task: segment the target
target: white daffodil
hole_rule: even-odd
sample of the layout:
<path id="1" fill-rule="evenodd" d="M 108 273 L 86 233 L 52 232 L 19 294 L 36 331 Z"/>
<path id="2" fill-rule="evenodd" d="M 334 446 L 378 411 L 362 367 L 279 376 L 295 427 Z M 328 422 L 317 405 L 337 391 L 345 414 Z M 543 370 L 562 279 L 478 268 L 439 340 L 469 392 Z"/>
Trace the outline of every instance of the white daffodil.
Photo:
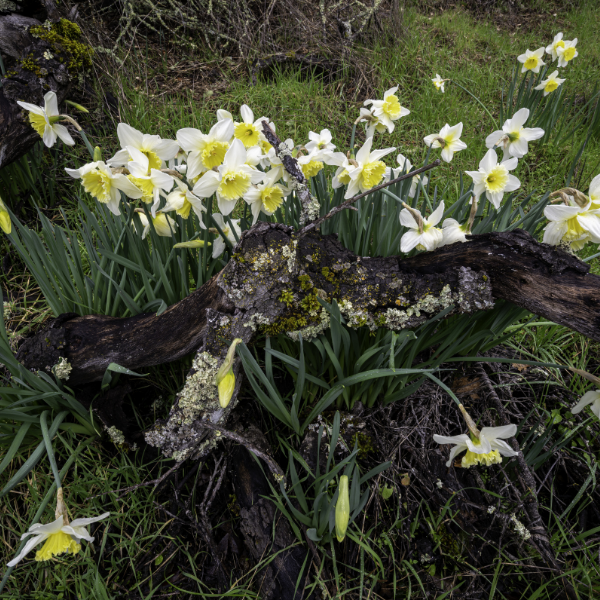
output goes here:
<path id="1" fill-rule="evenodd" d="M 436 73 L 436 77 L 432 79 L 431 80 L 436 88 L 437 89 L 444 93 L 444 84 L 446 80 L 442 79 L 440 75 Z"/>
<path id="2" fill-rule="evenodd" d="M 600 175 L 596 175 L 598 176 L 594 177 L 590 184 L 588 195 L 590 199 L 592 203 L 591 209 L 596 209 L 600 208 Z"/>
<path id="3" fill-rule="evenodd" d="M 575 406 L 571 410 L 572 414 L 577 414 L 581 412 L 586 406 L 591 405 L 591 409 L 593 413 L 596 417 L 600 418 L 600 391 L 596 390 L 591 390 L 586 393 Z"/>
<path id="4" fill-rule="evenodd" d="M 543 96 L 546 96 L 557 89 L 565 80 L 558 77 L 559 70 L 556 70 L 550 74 L 547 79 L 541 81 L 540 85 L 535 87 L 536 90 L 543 90 Z"/>
<path id="5" fill-rule="evenodd" d="M 297 161 L 306 179 L 309 179 L 316 176 L 324 167 L 324 163 L 329 161 L 333 153 L 331 151 L 321 150 L 317 148 L 313 148 L 313 150 L 307 154 L 298 156 Z"/>
<path id="6" fill-rule="evenodd" d="M 461 461 L 462 468 L 468 468 L 474 465 L 480 464 L 488 466 L 502 462 L 502 456 L 512 457 L 518 454 L 503 440 L 514 436 L 518 430 L 515 424 L 498 427 L 485 427 L 481 430 L 479 439 L 472 439 L 467 433 L 454 436 L 446 436 L 434 435 L 434 440 L 439 444 L 453 444 L 446 466 L 450 467 L 455 456 L 464 450 L 468 451 Z"/>
<path id="7" fill-rule="evenodd" d="M 372 136 L 367 139 L 356 155 L 356 159 L 348 159 L 352 169 L 346 170 L 350 180 L 345 195 L 346 199 L 350 198 L 360 192 L 365 192 L 379 184 L 383 178 L 387 166 L 380 159 L 395 150 L 395 147 L 371 151 L 373 140 Z M 339 181 L 343 182 L 347 179 L 343 173 L 336 175 Z"/>
<path id="8" fill-rule="evenodd" d="M 0 199 L 0 229 L 7 235 L 11 233 L 12 229 L 11 219 L 7 209 L 1 198 Z"/>
<path id="9" fill-rule="evenodd" d="M 231 120 L 233 123 L 233 116 L 229 111 L 222 109 L 218 109 L 216 113 L 217 115 L 217 121 L 226 120 Z"/>
<path id="10" fill-rule="evenodd" d="M 529 116 L 530 112 L 528 108 L 522 108 L 514 114 L 512 118 L 505 121 L 502 130 L 498 130 L 489 135 L 486 139 L 486 147 L 491 149 L 495 146 L 501 146 L 504 151 L 504 160 L 509 156 L 521 158 L 528 152 L 528 142 L 540 139 L 545 133 L 543 129 L 537 127 L 533 128 L 525 128 L 524 125 Z"/>
<path id="11" fill-rule="evenodd" d="M 387 182 L 400 176 L 409 173 L 412 168 L 410 160 L 400 153 L 397 157 L 397 163 L 401 166 L 398 168 L 387 167 L 384 175 L 383 182 Z M 411 178 L 411 186 L 408 194 L 410 198 L 414 198 L 419 182 L 422 180 L 423 186 L 427 186 L 428 179 L 425 175 L 422 179 L 420 173 Z"/>
<path id="12" fill-rule="evenodd" d="M 308 135 L 310 140 L 305 146 L 306 150 L 310 153 L 314 150 L 329 151 L 335 150 L 336 146 L 332 142 L 332 135 L 329 129 L 323 129 L 320 133 L 316 133 L 310 130 Z"/>
<path id="13" fill-rule="evenodd" d="M 265 140 L 262 128 L 262 121 L 266 120 L 271 128 L 273 128 L 273 124 L 265 117 L 261 117 L 255 121 L 253 111 L 245 104 L 240 107 L 240 112 L 243 122 L 235 123 L 234 130 L 234 134 L 235 138 L 241 140 L 245 148 L 249 148 L 258 145 L 261 139 Z"/>
<path id="14" fill-rule="evenodd" d="M 468 222 L 462 225 L 456 220 L 452 218 L 446 218 L 442 225 L 442 231 L 443 235 L 442 246 L 448 245 L 459 242 L 467 242 L 466 235 L 470 233 L 470 228 Z"/>
<path id="15" fill-rule="evenodd" d="M 109 511 L 97 517 L 75 519 L 69 523 L 62 498 L 62 488 L 59 488 L 58 493 L 57 509 L 55 515 L 57 519 L 53 522 L 45 525 L 38 523 L 33 524 L 26 533 L 21 536 L 21 540 L 30 537 L 20 553 L 14 559 L 7 563 L 7 567 L 13 567 L 17 564 L 38 544 L 45 542 L 42 548 L 38 550 L 35 557 L 35 561 L 47 561 L 53 557 L 64 553 L 77 554 L 81 548 L 79 541 L 83 539 L 89 542 L 93 542 L 95 538 L 90 536 L 87 527 L 91 524 L 104 519 L 110 515 Z"/>
<path id="16" fill-rule="evenodd" d="M 241 235 L 241 229 L 239 226 L 239 219 L 230 219 L 231 224 L 225 221 L 222 215 L 218 213 L 214 213 L 212 217 L 228 240 L 234 245 L 238 242 L 237 241 L 233 231 L 237 234 L 238 240 Z M 227 246 L 220 233 L 218 238 L 214 240 L 212 257 L 215 259 L 222 255 L 225 250 L 226 250 Z M 215 227 L 214 232 L 218 234 L 218 230 Z"/>
<path id="17" fill-rule="evenodd" d="M 193 194 L 184 183 L 175 178 L 176 188 L 167 196 L 165 206 L 160 210 L 164 213 L 174 211 L 184 219 L 188 218 L 190 214 L 192 208 L 198 217 L 201 228 L 206 229 L 201 214 L 207 210 L 203 205 L 202 200 Z"/>
<path id="18" fill-rule="evenodd" d="M 578 56 L 578 52 L 576 48 L 577 38 L 573 39 L 575 40 L 569 41 L 565 41 L 564 46 L 557 48 L 558 62 L 558 67 L 566 67 L 571 60 Z"/>
<path id="19" fill-rule="evenodd" d="M 291 191 L 277 182 L 280 178 L 278 170 L 272 169 L 265 174 L 262 184 L 252 185 L 244 196 L 244 200 L 250 205 L 253 218 L 253 224 L 257 221 L 260 211 L 267 215 L 272 215 L 282 203 L 284 199 Z"/>
<path id="20" fill-rule="evenodd" d="M 232 119 L 224 119 L 217 122 L 206 135 L 194 128 L 182 128 L 177 133 L 177 139 L 182 148 L 188 153 L 187 162 L 188 166 L 186 175 L 189 180 L 193 180 L 199 175 L 222 164 L 234 133 L 234 125 Z"/>
<path id="21" fill-rule="evenodd" d="M 383 133 L 387 131 L 387 126 L 383 124 L 379 117 L 375 116 L 370 109 L 362 107 L 360 110 L 360 114 L 358 122 L 362 121 L 366 121 L 366 137 L 373 137 L 375 130 L 379 133 Z"/>
<path id="22" fill-rule="evenodd" d="M 162 237 L 171 237 L 174 235 L 177 224 L 174 220 L 163 212 L 159 211 L 155 217 L 151 217 L 152 223 L 157 234 Z M 146 215 L 143 210 L 138 208 L 134 210 L 139 216 L 141 223 L 144 228 L 142 232 L 142 239 L 144 239 L 150 230 L 150 223 Z"/>
<path id="23" fill-rule="evenodd" d="M 116 215 L 120 215 L 119 205 L 121 198 L 120 192 L 123 191 L 129 198 L 136 199 L 141 198 L 143 194 L 142 190 L 135 185 L 122 173 L 113 173 L 111 169 L 102 161 L 97 161 L 85 165 L 79 169 L 65 169 L 70 176 L 76 179 L 81 179 L 83 185 L 85 190 L 100 202 L 106 204 L 110 211 Z"/>
<path id="24" fill-rule="evenodd" d="M 553 63 L 558 57 L 558 48 L 564 47 L 565 43 L 563 39 L 563 33 L 559 32 L 554 38 L 552 43 L 546 47 L 546 53 L 551 54 Z"/>
<path id="25" fill-rule="evenodd" d="M 474 187 L 473 194 L 477 199 L 485 192 L 489 201 L 498 209 L 502 200 L 504 193 L 514 191 L 520 187 L 520 181 L 508 172 L 518 167 L 518 159 L 513 157 L 498 164 L 498 157 L 495 150 L 490 149 L 480 162 L 478 171 L 466 171 L 466 174 L 470 176 L 474 182 Z"/>
<path id="26" fill-rule="evenodd" d="M 400 213 L 400 224 L 411 229 L 403 235 L 401 239 L 401 251 L 405 253 L 409 252 L 414 248 L 420 250 L 431 251 L 442 245 L 443 239 L 443 235 L 442 230 L 436 227 L 443 215 L 444 211 L 444 202 L 442 201 L 429 217 L 424 219 L 421 215 L 420 211 L 411 208 L 406 205 Z"/>
<path id="27" fill-rule="evenodd" d="M 532 52 L 528 48 L 525 53 L 517 57 L 517 60 L 522 63 L 523 63 L 522 72 L 530 71 L 537 74 L 541 67 L 545 65 L 545 61 L 542 61 L 542 57 L 544 54 L 545 50 L 544 46 Z"/>
<path id="28" fill-rule="evenodd" d="M 600 209 L 592 209 L 592 201 L 588 202 L 585 206 L 579 206 L 572 197 L 568 197 L 571 205 L 549 205 L 544 210 L 544 215 L 550 222 L 545 228 L 543 242 L 552 245 L 557 245 L 564 242 L 568 243 L 573 250 L 579 250 L 584 247 L 587 242 L 600 243 Z"/>
<path id="29" fill-rule="evenodd" d="M 30 123 L 33 128 L 40 136 L 46 146 L 50 148 L 56 143 L 57 137 L 61 139 L 66 145 L 73 146 L 75 143 L 70 134 L 65 126 L 58 123 L 60 116 L 58 109 L 58 103 L 56 94 L 50 90 L 44 97 L 44 108 L 25 102 L 17 101 L 17 104 L 28 111 Z"/>
<path id="30" fill-rule="evenodd" d="M 404 116 L 410 114 L 409 110 L 401 106 L 398 98 L 395 94 L 399 87 L 397 86 L 385 91 L 383 100 L 366 100 L 363 106 L 371 106 L 371 113 L 378 118 L 381 124 L 385 126 L 390 134 L 395 128 L 394 122 Z"/>
<path id="31" fill-rule="evenodd" d="M 145 155 L 148 161 L 150 168 L 158 170 L 163 167 L 163 161 L 167 162 L 175 158 L 180 150 L 179 144 L 175 140 L 162 139 L 157 135 L 144 134 L 125 123 L 120 123 L 117 128 L 117 133 L 122 149 L 106 162 L 110 167 L 128 166 L 128 162 L 135 159 L 131 154 L 129 149 L 132 148 Z"/>
<path id="32" fill-rule="evenodd" d="M 154 168 L 151 168 L 147 155 L 132 147 L 128 147 L 127 151 L 133 160 L 126 165 L 130 173 L 128 178 L 134 185 L 142 191 L 141 200 L 147 204 L 152 203 L 151 211 L 154 218 L 156 215 L 156 211 L 160 204 L 160 192 L 168 192 L 172 189 L 174 182 L 173 177 Z"/>
<path id="33" fill-rule="evenodd" d="M 263 180 L 264 173 L 247 164 L 247 152 L 241 140 L 237 139 L 232 142 L 231 146 L 224 156 L 223 163 L 218 167 L 217 171 L 211 170 L 205 173 L 196 183 L 193 189 L 193 193 L 200 198 L 207 198 L 216 192 L 217 202 L 222 215 L 229 215 L 234 209 L 238 200 L 249 191 L 251 184 L 256 184 Z"/>
<path id="34" fill-rule="evenodd" d="M 449 124 L 445 124 L 438 134 L 432 134 L 425 137 L 424 141 L 427 146 L 433 148 L 442 148 L 441 157 L 445 162 L 451 162 L 454 153 L 467 148 L 467 145 L 459 139 L 462 134 L 463 124 L 461 122 L 456 125 L 451 127 Z"/>

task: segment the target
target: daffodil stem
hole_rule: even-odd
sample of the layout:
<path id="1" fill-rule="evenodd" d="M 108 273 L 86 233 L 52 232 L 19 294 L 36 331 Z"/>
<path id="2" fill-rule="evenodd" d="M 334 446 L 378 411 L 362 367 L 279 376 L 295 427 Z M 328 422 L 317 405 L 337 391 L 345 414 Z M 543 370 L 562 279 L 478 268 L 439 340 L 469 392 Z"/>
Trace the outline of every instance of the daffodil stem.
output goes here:
<path id="1" fill-rule="evenodd" d="M 498 128 L 498 125 L 496 120 L 491 114 L 484 104 L 481 102 L 479 98 L 478 98 L 467 89 L 455 81 L 453 80 L 448 80 L 452 83 L 453 83 L 467 93 L 482 107 L 492 120 L 496 128 Z"/>
<path id="2" fill-rule="evenodd" d="M 354 153 L 354 147 L 355 135 L 358 122 L 355 121 L 353 125 L 353 126 L 350 143 L 350 152 L 352 156 Z"/>
<path id="3" fill-rule="evenodd" d="M 33 518 L 33 522 L 36 523 L 40 520 L 47 506 L 54 496 L 57 489 L 58 490 L 56 480 L 50 487 Z M 75 452 L 69 457 L 59 474 L 61 478 L 65 475 L 70 468 L 80 452 L 97 439 L 95 436 L 80 444 Z M 0 593 L 2 592 L 4 587 L 14 568 L 15 567 L 8 567 L 2 580 L 0 583 Z M 16 551 L 16 556 L 20 553 L 28 540 L 23 540 Z"/>
<path id="4" fill-rule="evenodd" d="M 92 158 L 92 161 L 94 158 L 94 149 L 90 143 L 86 135 L 84 130 L 83 129 L 79 131 L 79 132 Z"/>
<path id="5" fill-rule="evenodd" d="M 60 474 L 57 467 L 51 441 L 48 430 L 47 421 L 47 416 L 49 411 L 44 411 L 40 417 L 40 424 L 44 441 L 46 448 L 48 456 L 56 483 L 58 488 L 62 487 Z"/>

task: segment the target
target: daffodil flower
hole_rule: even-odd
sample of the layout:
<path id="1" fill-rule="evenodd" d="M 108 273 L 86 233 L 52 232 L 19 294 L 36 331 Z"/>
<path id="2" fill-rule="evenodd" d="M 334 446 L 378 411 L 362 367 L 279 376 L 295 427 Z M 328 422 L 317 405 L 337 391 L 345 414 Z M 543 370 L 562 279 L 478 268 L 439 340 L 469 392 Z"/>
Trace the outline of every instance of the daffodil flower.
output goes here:
<path id="1" fill-rule="evenodd" d="M 383 178 L 387 166 L 380 159 L 395 150 L 395 147 L 371 151 L 373 140 L 372 136 L 367 139 L 356 155 L 356 160 L 350 159 L 351 168 L 347 172 L 350 180 L 345 195 L 346 199 L 350 198 L 360 192 L 365 192 L 379 184 Z M 339 181 L 347 180 L 342 173 L 338 177 Z"/>
<path id="2" fill-rule="evenodd" d="M 462 459 L 461 464 L 463 468 L 468 468 L 474 465 L 480 464 L 488 466 L 502 462 L 502 456 L 512 457 L 518 454 L 503 440 L 514 436 L 517 431 L 517 425 L 512 424 L 506 426 L 482 428 L 479 439 L 472 439 L 467 433 L 454 436 L 447 436 L 433 435 L 434 441 L 440 444 L 453 444 L 446 466 L 450 467 L 456 455 L 466 450 L 466 454 Z"/>
<path id="3" fill-rule="evenodd" d="M 129 198 L 136 199 L 141 198 L 143 194 L 142 190 L 135 185 L 122 173 L 115 173 L 102 161 L 98 161 L 89 163 L 78 169 L 65 168 L 66 172 L 75 179 L 80 179 L 84 187 L 85 191 L 102 203 L 106 205 L 113 214 L 120 215 L 119 205 L 121 198 L 120 192 L 123 191 Z"/>
<path id="4" fill-rule="evenodd" d="M 397 157 L 397 163 L 401 166 L 398 168 L 387 167 L 384 175 L 383 182 L 387 182 L 404 174 L 409 173 L 412 168 L 410 160 L 400 153 Z M 421 175 L 417 174 L 411 178 L 411 186 L 408 194 L 410 198 L 414 198 L 419 182 L 422 180 L 423 185 L 426 186 L 428 182 L 428 178 L 425 176 L 421 179 Z"/>
<path id="5" fill-rule="evenodd" d="M 208 134 L 204 134 L 196 128 L 183 128 L 177 131 L 177 139 L 182 148 L 189 153 L 187 157 L 187 171 L 186 175 L 189 180 L 193 180 L 199 175 L 222 164 L 234 133 L 234 125 L 232 119 L 224 119 L 217 122 L 210 130 Z"/>
<path id="6" fill-rule="evenodd" d="M 233 230 L 237 234 L 238 238 L 241 236 L 241 230 L 239 226 L 239 219 L 230 219 L 232 226 L 227 221 L 226 223 L 222 215 L 218 213 L 214 213 L 212 216 L 213 219 L 230 242 L 235 245 L 237 242 Z M 220 235 L 214 240 L 212 257 L 215 259 L 222 255 L 225 250 L 226 250 L 227 246 L 223 238 Z M 214 232 L 218 232 L 216 228 Z"/>
<path id="7" fill-rule="evenodd" d="M 436 77 L 432 79 L 431 80 L 435 87 L 443 93 L 444 93 L 444 84 L 446 80 L 442 79 L 440 75 L 436 73 Z"/>
<path id="8" fill-rule="evenodd" d="M 201 228 L 206 229 L 202 217 L 202 213 L 206 212 L 206 208 L 202 205 L 202 200 L 193 194 L 184 183 L 174 177 L 176 185 L 175 189 L 167 196 L 165 206 L 160 210 L 164 213 L 174 211 L 184 219 L 188 218 L 190 214 L 192 208 L 198 217 Z"/>
<path id="9" fill-rule="evenodd" d="M 337 147 L 332 142 L 332 135 L 329 129 L 323 129 L 320 133 L 316 133 L 310 130 L 308 136 L 310 141 L 304 146 L 309 153 L 314 150 L 333 151 Z"/>
<path id="10" fill-rule="evenodd" d="M 573 39 L 575 40 L 569 41 L 565 41 L 564 46 L 557 48 L 558 62 L 558 67 L 566 67 L 571 60 L 578 56 L 578 52 L 576 48 L 577 38 Z"/>
<path id="11" fill-rule="evenodd" d="M 558 77 L 559 70 L 556 70 L 550 74 L 547 79 L 541 81 L 540 85 L 535 87 L 536 90 L 543 90 L 543 96 L 546 96 L 557 89 L 565 80 Z"/>
<path id="12" fill-rule="evenodd" d="M 276 152 L 274 148 L 270 148 L 261 160 L 261 166 L 264 168 L 270 167 L 279 171 L 280 175 L 279 179 L 283 178 L 287 182 L 289 181 L 290 177 L 286 170 L 284 169 L 283 164 Z M 290 153 L 294 150 L 294 141 L 288 137 L 283 143 Z"/>
<path id="13" fill-rule="evenodd" d="M 234 128 L 234 134 L 235 138 L 241 140 L 245 148 L 249 148 L 258 145 L 261 141 L 266 142 L 262 129 L 262 121 L 266 120 L 271 128 L 274 129 L 274 125 L 264 116 L 254 121 L 254 116 L 253 111 L 245 104 L 240 107 L 240 113 L 243 121 L 239 123 L 235 123 Z"/>
<path id="14" fill-rule="evenodd" d="M 596 209 L 600 208 L 600 175 L 596 175 L 593 179 L 590 184 L 588 195 L 590 199 L 592 203 L 591 209 Z"/>
<path id="15" fill-rule="evenodd" d="M 498 209 L 505 193 L 516 190 L 520 187 L 520 181 L 508 172 L 517 167 L 518 159 L 513 157 L 498 164 L 498 157 L 495 149 L 490 149 L 480 162 L 478 171 L 466 171 L 466 174 L 470 176 L 474 182 L 474 187 L 473 194 L 477 199 L 485 192 L 489 201 Z"/>
<path id="16" fill-rule="evenodd" d="M 160 210 L 155 217 L 151 217 L 154 228 L 157 234 L 162 237 L 172 237 L 178 224 L 170 217 Z M 142 239 L 144 239 L 150 230 L 150 224 L 148 219 L 143 210 L 138 208 L 134 210 L 139 216 L 141 223 L 144 228 L 142 232 Z"/>
<path id="17" fill-rule="evenodd" d="M 142 191 L 141 200 L 148 204 L 152 203 L 151 212 L 154 218 L 156 215 L 156 211 L 160 204 L 160 192 L 168 192 L 172 189 L 174 182 L 173 177 L 154 168 L 150 168 L 150 163 L 147 155 L 132 147 L 128 147 L 127 151 L 133 160 L 126 165 L 130 173 L 129 180 Z"/>
<path id="18" fill-rule="evenodd" d="M 586 393 L 575 406 L 571 410 L 572 414 L 577 414 L 581 412 L 586 406 L 591 405 L 590 407 L 593 413 L 596 417 L 600 418 L 600 391 L 596 390 L 591 390 Z"/>
<path id="19" fill-rule="evenodd" d="M 557 245 L 563 242 L 568 243 L 573 250 L 579 250 L 584 247 L 587 242 L 600 243 L 600 209 L 592 209 L 592 201 L 583 206 L 578 205 L 573 198 L 569 197 L 570 205 L 549 205 L 544 210 L 544 215 L 550 222 L 545 228 L 543 242 L 552 245 Z"/>
<path id="20" fill-rule="evenodd" d="M 522 108 L 514 114 L 512 118 L 505 121 L 502 130 L 498 130 L 489 135 L 486 139 L 486 147 L 491 149 L 495 146 L 501 146 L 504 151 L 504 160 L 509 156 L 521 158 L 528 152 L 528 142 L 540 139 L 545 133 L 543 129 L 537 127 L 533 128 L 525 128 L 524 125 L 528 118 L 530 113 L 529 109 Z"/>
<path id="21" fill-rule="evenodd" d="M 468 223 L 461 224 L 456 220 L 452 218 L 444 219 L 442 226 L 443 239 L 442 242 L 442 246 L 448 245 L 459 242 L 467 242 L 466 235 L 470 233 L 470 228 Z"/>
<path id="22" fill-rule="evenodd" d="M 44 144 L 50 149 L 56 142 L 58 136 L 66 145 L 73 146 L 75 143 L 70 134 L 65 126 L 58 123 L 60 116 L 58 109 L 58 102 L 56 94 L 50 90 L 44 97 L 44 108 L 25 102 L 17 101 L 17 104 L 28 111 L 30 123 L 33 128 L 40 136 L 43 140 Z"/>
<path id="23" fill-rule="evenodd" d="M 175 140 L 162 139 L 157 135 L 144 134 L 125 123 L 120 123 L 117 128 L 117 133 L 122 149 L 106 162 L 110 167 L 119 167 L 128 166 L 128 162 L 135 159 L 129 150 L 132 148 L 145 155 L 148 161 L 150 168 L 158 170 L 163 167 L 163 161 L 167 162 L 175 158 L 180 150 L 179 144 Z"/>
<path id="24" fill-rule="evenodd" d="M 541 61 L 545 51 L 544 46 L 532 52 L 528 48 L 525 53 L 519 56 L 518 56 L 517 60 L 522 63 L 523 63 L 522 72 L 530 71 L 537 74 L 541 67 L 545 65 L 545 62 Z"/>
<path id="25" fill-rule="evenodd" d="M 373 137 L 375 130 L 379 133 L 383 133 L 387 131 L 387 127 L 378 117 L 373 114 L 372 110 L 362 107 L 360 110 L 360 114 L 358 122 L 365 121 L 366 123 L 366 137 Z"/>
<path id="26" fill-rule="evenodd" d="M 406 205 L 400 213 L 400 224 L 410 229 L 401 237 L 401 251 L 405 253 L 409 252 L 416 247 L 419 250 L 432 251 L 441 245 L 443 241 L 443 235 L 442 230 L 436 227 L 443 215 L 444 211 L 444 204 L 443 200 L 428 218 L 423 218 L 420 211 L 411 208 Z"/>
<path id="27" fill-rule="evenodd" d="M 336 535 L 338 542 L 342 542 L 345 537 L 350 517 L 349 481 L 348 475 L 341 475 L 338 490 L 338 496 L 335 509 L 335 525 Z"/>
<path id="28" fill-rule="evenodd" d="M 445 124 L 438 134 L 432 134 L 425 137 L 424 141 L 426 145 L 432 148 L 442 148 L 441 157 L 445 162 L 451 162 L 454 154 L 468 147 L 460 138 L 462 134 L 463 124 L 461 122 L 456 125 L 451 127 L 449 124 Z"/>
<path id="29" fill-rule="evenodd" d="M 35 557 L 35 561 L 45 561 L 64 553 L 76 554 L 81 550 L 80 539 L 93 542 L 95 537 L 91 537 L 87 528 L 91 524 L 107 518 L 111 513 L 107 512 L 97 517 L 75 519 L 69 523 L 62 499 L 62 488 L 59 488 L 56 515 L 56 521 L 45 525 L 38 523 L 32 525 L 26 533 L 21 536 L 21 540 L 30 537 L 22 550 L 14 559 L 7 563 L 7 567 L 13 567 L 17 564 L 38 544 L 45 542 L 42 548 L 38 550 Z"/>
<path id="30" fill-rule="evenodd" d="M 378 118 L 381 124 L 385 126 L 390 134 L 395 129 L 394 121 L 411 113 L 409 110 L 401 106 L 398 98 L 395 94 L 399 87 L 397 86 L 385 91 L 383 100 L 366 100 L 363 106 L 371 106 L 371 113 Z"/>
<path id="31" fill-rule="evenodd" d="M 278 183 L 280 176 L 278 169 L 272 169 L 264 175 L 263 182 L 252 186 L 244 196 L 244 200 L 250 205 L 253 218 L 253 224 L 257 221 L 260 211 L 267 215 L 272 215 L 282 203 L 284 199 L 291 191 Z"/>
<path id="32" fill-rule="evenodd" d="M 546 53 L 551 54 L 553 63 L 558 57 L 558 48 L 564 47 L 565 43 L 563 39 L 563 33 L 559 32 L 554 38 L 552 43 L 546 47 Z"/>
<path id="33" fill-rule="evenodd" d="M 215 170 L 208 171 L 198 180 L 193 189 L 193 193 L 200 198 L 209 198 L 215 191 L 220 212 L 224 215 L 228 215 L 233 211 L 238 200 L 248 192 L 252 184 L 256 184 L 263 180 L 264 173 L 247 164 L 247 152 L 242 142 L 237 139 L 232 142 L 231 146 L 224 156 L 223 163 Z"/>
<path id="34" fill-rule="evenodd" d="M 6 206 L 0 197 L 0 228 L 6 235 L 10 234 L 12 230 L 11 220 Z"/>
<path id="35" fill-rule="evenodd" d="M 321 150 L 317 148 L 313 148 L 313 150 L 307 154 L 297 157 L 297 161 L 305 177 L 309 179 L 316 176 L 324 167 L 324 163 L 331 157 L 332 153 L 329 151 Z"/>

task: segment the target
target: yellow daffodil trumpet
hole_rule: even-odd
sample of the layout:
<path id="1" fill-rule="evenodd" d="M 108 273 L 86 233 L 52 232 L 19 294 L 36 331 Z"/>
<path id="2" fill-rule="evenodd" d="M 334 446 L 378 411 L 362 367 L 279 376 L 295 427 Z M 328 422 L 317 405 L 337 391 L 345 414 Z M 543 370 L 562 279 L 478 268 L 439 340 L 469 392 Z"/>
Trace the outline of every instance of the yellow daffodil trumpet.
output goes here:
<path id="1" fill-rule="evenodd" d="M 231 400 L 235 387 L 235 376 L 233 372 L 233 365 L 236 347 L 236 346 L 243 341 L 239 338 L 233 339 L 233 341 L 227 353 L 226 359 L 221 366 L 216 376 L 216 382 L 218 389 L 219 399 L 219 403 L 222 408 L 226 408 Z"/>

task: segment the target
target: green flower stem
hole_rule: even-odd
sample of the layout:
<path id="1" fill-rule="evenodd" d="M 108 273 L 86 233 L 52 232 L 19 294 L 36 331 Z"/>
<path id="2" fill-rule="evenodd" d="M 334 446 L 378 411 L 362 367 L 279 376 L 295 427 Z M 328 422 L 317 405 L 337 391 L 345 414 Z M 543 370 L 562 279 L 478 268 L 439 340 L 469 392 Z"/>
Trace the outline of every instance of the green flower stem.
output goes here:
<path id="1" fill-rule="evenodd" d="M 33 519 L 34 524 L 35 523 L 39 522 L 47 506 L 58 490 L 56 480 L 50 487 L 39 507 Z M 90 443 L 94 442 L 98 437 L 94 436 L 79 445 L 77 449 L 68 459 L 59 474 L 59 479 L 65 475 L 81 451 L 87 447 Z M 0 593 L 1 593 L 14 568 L 15 567 L 8 567 L 2 580 L 0 583 Z M 18 555 L 26 544 L 28 540 L 23 540 L 20 544 L 15 554 Z"/>
<path id="2" fill-rule="evenodd" d="M 453 80 L 448 80 L 453 83 L 471 96 L 475 101 L 479 103 L 481 107 L 482 107 L 492 120 L 496 128 L 499 129 L 499 127 L 496 120 L 491 114 L 484 104 L 473 94 L 467 89 L 455 81 Z"/>
<path id="3" fill-rule="evenodd" d="M 62 488 L 61 478 L 57 466 L 48 430 L 47 421 L 48 409 L 40 415 L 40 424 L 46 449 L 56 483 L 58 488 Z"/>
<path id="4" fill-rule="evenodd" d="M 79 131 L 79 132 L 92 158 L 92 161 L 94 158 L 94 149 L 90 143 L 86 135 L 84 130 L 83 129 Z"/>

